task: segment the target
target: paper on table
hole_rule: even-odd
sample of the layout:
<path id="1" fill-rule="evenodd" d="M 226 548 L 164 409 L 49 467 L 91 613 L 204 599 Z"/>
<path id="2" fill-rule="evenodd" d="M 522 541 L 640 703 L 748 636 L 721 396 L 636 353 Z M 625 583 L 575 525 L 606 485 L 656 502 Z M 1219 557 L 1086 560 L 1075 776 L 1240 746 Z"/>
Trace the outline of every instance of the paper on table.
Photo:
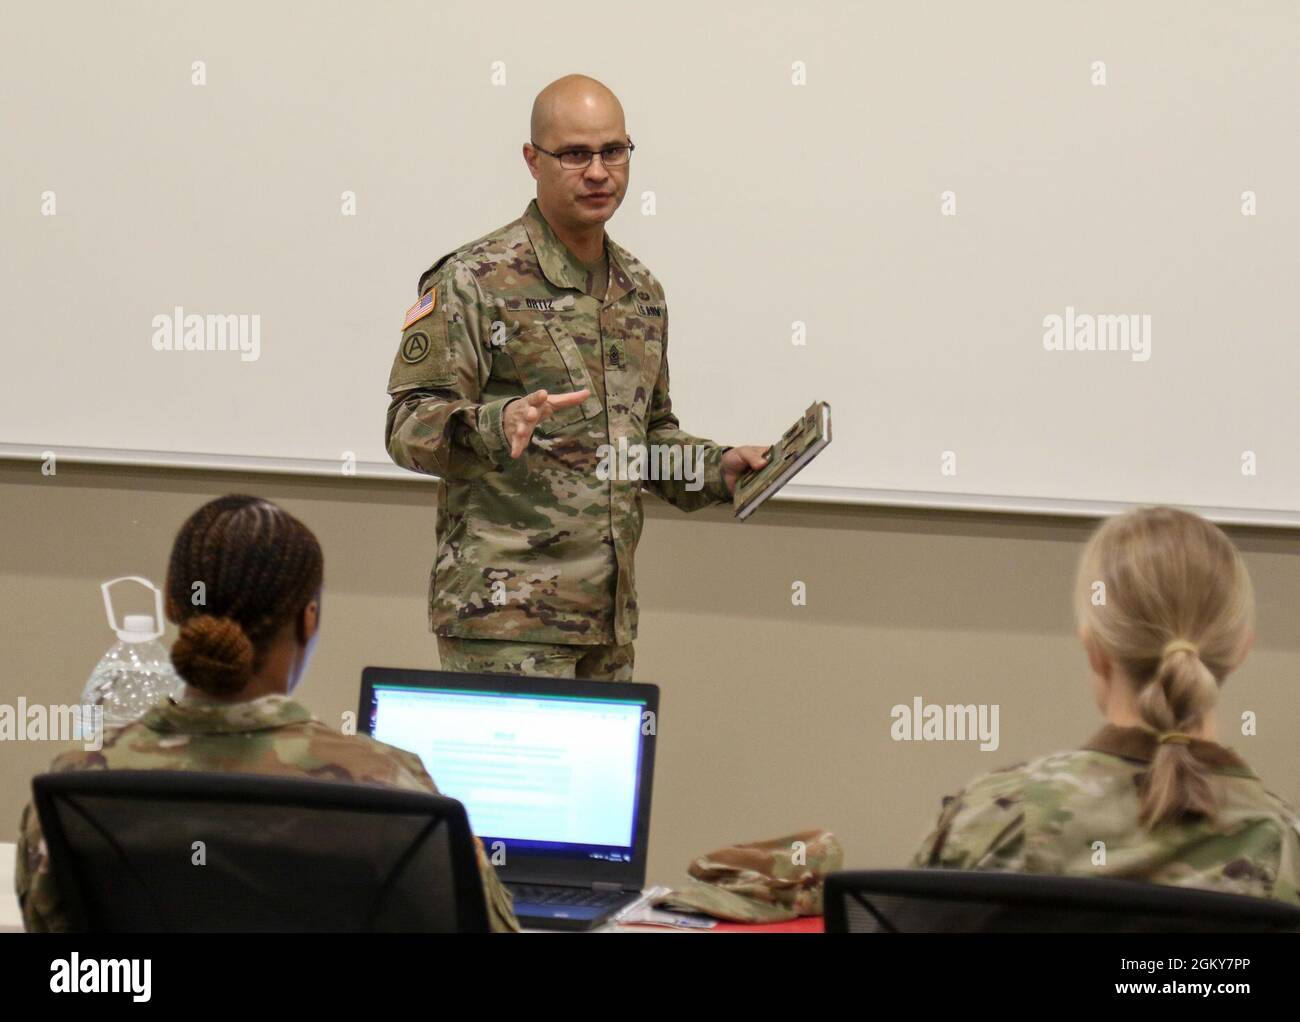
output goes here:
<path id="1" fill-rule="evenodd" d="M 675 929 L 711 929 L 717 925 L 717 920 L 706 916 L 654 908 L 653 901 L 669 893 L 671 888 L 660 886 L 649 888 L 640 899 L 630 905 L 615 917 L 612 922 L 620 926 L 631 925 L 665 927 Z"/>

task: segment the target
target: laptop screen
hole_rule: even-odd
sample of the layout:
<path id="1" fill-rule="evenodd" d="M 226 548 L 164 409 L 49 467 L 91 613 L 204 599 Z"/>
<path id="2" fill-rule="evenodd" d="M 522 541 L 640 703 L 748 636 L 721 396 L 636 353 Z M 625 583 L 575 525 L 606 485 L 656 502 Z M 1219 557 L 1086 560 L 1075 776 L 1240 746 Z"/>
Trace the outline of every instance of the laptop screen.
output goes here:
<path id="1" fill-rule="evenodd" d="M 471 688 L 416 686 L 375 681 L 371 686 L 369 731 L 375 739 L 416 753 L 442 793 L 464 804 L 472 827 L 491 854 L 495 842 L 503 842 L 511 853 L 555 855 L 616 863 L 631 863 L 637 842 L 638 802 L 642 770 L 646 768 L 642 734 L 648 704 L 644 698 L 607 698 L 556 693 L 491 691 Z"/>

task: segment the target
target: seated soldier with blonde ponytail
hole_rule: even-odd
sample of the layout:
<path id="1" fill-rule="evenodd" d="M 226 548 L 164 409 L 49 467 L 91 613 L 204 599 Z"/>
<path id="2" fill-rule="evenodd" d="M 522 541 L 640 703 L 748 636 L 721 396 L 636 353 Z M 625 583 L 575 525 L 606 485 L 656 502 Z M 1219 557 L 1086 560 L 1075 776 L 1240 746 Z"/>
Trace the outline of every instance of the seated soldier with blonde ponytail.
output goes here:
<path id="1" fill-rule="evenodd" d="M 319 632 L 323 560 L 318 540 L 307 527 L 276 505 L 254 497 L 234 495 L 213 500 L 194 513 L 182 527 L 173 546 L 166 585 L 167 617 L 181 628 L 172 650 L 173 665 L 188 685 L 182 701 L 159 703 L 133 724 L 105 733 L 100 751 L 73 750 L 56 759 L 51 770 L 108 769 L 148 769 L 251 773 L 369 784 L 438 793 L 418 756 L 361 735 L 342 735 L 319 721 L 289 695 L 304 675 Z M 35 812 L 30 805 L 24 811 L 16 864 L 17 888 L 26 928 L 37 932 L 67 929 Z M 479 842 L 475 839 L 492 930 L 518 931 L 510 895 L 500 883 Z"/>
<path id="2" fill-rule="evenodd" d="M 1080 560 L 1075 597 L 1080 636 L 1092 671 L 1093 695 L 1107 723 L 1081 750 L 1056 754 L 981 777 L 946 802 L 934 831 L 925 839 L 912 865 L 1132 879 L 1210 889 L 1300 903 L 1300 823 L 1294 809 L 1268 790 L 1238 754 L 1219 743 L 1215 709 L 1221 684 L 1243 661 L 1253 641 L 1253 593 L 1243 560 L 1221 529 L 1194 514 L 1164 507 L 1139 509 L 1104 522 L 1092 536 Z"/>

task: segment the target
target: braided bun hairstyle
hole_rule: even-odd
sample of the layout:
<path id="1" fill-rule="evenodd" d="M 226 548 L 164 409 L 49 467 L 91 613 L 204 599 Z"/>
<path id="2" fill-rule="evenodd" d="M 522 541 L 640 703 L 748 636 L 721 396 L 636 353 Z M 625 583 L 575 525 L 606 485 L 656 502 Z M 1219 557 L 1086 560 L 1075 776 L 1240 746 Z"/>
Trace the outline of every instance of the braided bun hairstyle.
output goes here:
<path id="1" fill-rule="evenodd" d="M 1188 817 L 1213 818 L 1218 810 L 1207 769 L 1191 754 L 1185 733 L 1198 727 L 1217 700 L 1221 683 L 1245 658 L 1254 619 L 1253 589 L 1242 557 L 1221 529 L 1197 515 L 1165 506 L 1136 510 L 1105 521 L 1092 536 L 1081 557 L 1076 588 L 1076 616 L 1106 654 L 1136 686 L 1137 705 L 1144 725 L 1162 737 L 1141 788 L 1141 822 L 1149 828 Z"/>
<path id="2" fill-rule="evenodd" d="M 299 615 L 321 589 L 324 559 L 316 536 L 296 518 L 269 501 L 245 495 L 228 495 L 203 504 L 182 526 L 173 545 L 165 587 L 167 619 L 180 626 L 180 635 L 172 647 L 172 661 L 179 675 L 190 685 L 218 697 L 236 695 L 261 666 L 271 638 Z"/>

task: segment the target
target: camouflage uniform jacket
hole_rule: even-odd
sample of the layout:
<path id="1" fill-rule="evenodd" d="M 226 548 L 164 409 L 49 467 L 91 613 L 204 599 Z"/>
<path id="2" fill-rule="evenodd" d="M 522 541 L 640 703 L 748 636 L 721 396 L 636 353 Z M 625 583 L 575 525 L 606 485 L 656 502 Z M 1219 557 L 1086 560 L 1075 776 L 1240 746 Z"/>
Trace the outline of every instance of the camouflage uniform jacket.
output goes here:
<path id="1" fill-rule="evenodd" d="M 633 558 L 643 525 L 642 487 L 686 511 L 730 500 L 719 467 L 724 448 L 681 431 L 669 397 L 666 305 L 661 284 L 638 260 L 607 238 L 608 288 L 604 301 L 583 292 L 587 270 L 554 234 L 533 199 L 520 219 L 439 259 L 420 279 L 420 295 L 434 294 L 433 305 L 405 328 L 388 383 L 387 449 L 397 465 L 438 476 L 437 555 L 428 593 L 430 629 L 438 634 L 471 638 L 592 645 L 631 642 L 636 636 L 637 614 Z M 625 439 L 630 458 L 638 445 L 683 457 L 686 445 L 702 458 L 698 478 L 602 479 L 598 473 L 602 444 L 617 451 Z M 539 389 L 561 394 L 587 388 L 588 399 L 539 424 L 525 453 L 513 460 L 501 425 L 508 401 Z"/>
<path id="2" fill-rule="evenodd" d="M 1234 751 L 1207 741 L 1194 740 L 1187 748 L 1208 768 L 1219 807 L 1218 821 L 1187 820 L 1148 831 L 1139 824 L 1139 777 L 1155 755 L 1156 738 L 1141 728 L 1106 725 L 1082 750 L 1056 754 L 984 775 L 956 795 L 945 799 L 938 823 L 915 856 L 912 866 L 994 870 L 1140 880 L 1209 889 L 1300 903 L 1300 821 L 1289 804 L 1266 790 L 1261 781 Z M 1100 859 L 1093 842 L 1104 842 L 1104 864 Z"/>
<path id="3" fill-rule="evenodd" d="M 74 750 L 57 757 L 50 772 L 95 769 L 140 769 L 239 772 L 369 784 L 437 794 L 437 789 L 417 756 L 362 735 L 343 735 L 314 719 L 302 705 L 286 696 L 270 695 L 246 702 L 222 703 L 199 700 L 163 703 L 151 709 L 138 721 L 121 728 L 106 730 L 100 751 Z M 27 930 L 37 932 L 63 932 L 67 928 L 35 808 L 30 804 L 23 810 L 15 870 L 16 889 Z M 476 837 L 479 863 L 492 929 L 496 932 L 518 931 L 510 894 L 501 884 Z"/>

